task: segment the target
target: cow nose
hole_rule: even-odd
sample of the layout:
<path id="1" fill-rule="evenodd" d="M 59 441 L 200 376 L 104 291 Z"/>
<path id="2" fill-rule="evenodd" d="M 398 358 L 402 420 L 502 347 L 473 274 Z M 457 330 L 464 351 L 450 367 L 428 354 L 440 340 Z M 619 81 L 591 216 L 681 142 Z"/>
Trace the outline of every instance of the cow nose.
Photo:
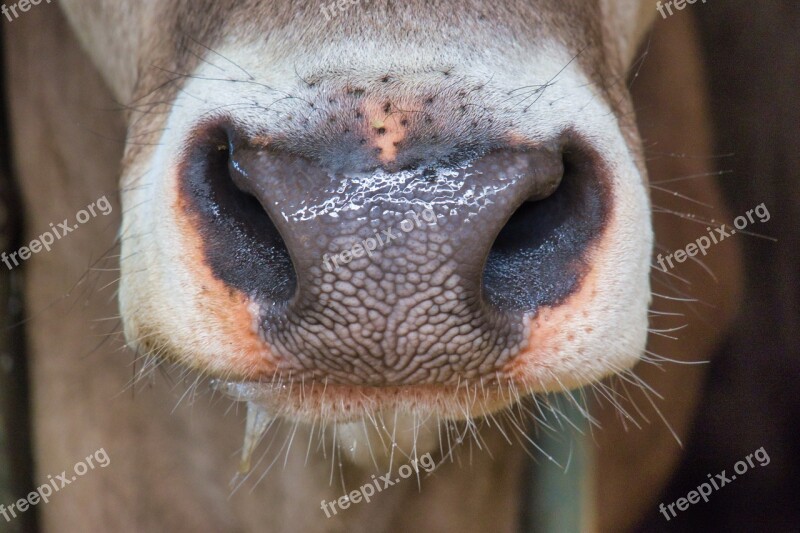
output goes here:
<path id="1" fill-rule="evenodd" d="M 580 243 L 589 240 L 592 225 L 580 223 L 598 215 L 599 182 L 579 169 L 587 168 L 565 156 L 570 146 L 563 138 L 528 146 L 455 149 L 445 157 L 421 161 L 419 154 L 432 153 L 430 147 L 413 147 L 415 164 L 396 164 L 402 153 L 389 162 L 351 151 L 327 160 L 310 158 L 224 127 L 224 143 L 190 172 L 190 187 L 209 222 L 204 229 L 206 253 L 213 270 L 225 282 L 249 295 L 257 330 L 285 373 L 341 383 L 372 386 L 459 382 L 493 374 L 505 366 L 528 342 L 526 315 L 565 296 L 576 283 Z M 343 143 L 343 152 L 354 148 Z"/>

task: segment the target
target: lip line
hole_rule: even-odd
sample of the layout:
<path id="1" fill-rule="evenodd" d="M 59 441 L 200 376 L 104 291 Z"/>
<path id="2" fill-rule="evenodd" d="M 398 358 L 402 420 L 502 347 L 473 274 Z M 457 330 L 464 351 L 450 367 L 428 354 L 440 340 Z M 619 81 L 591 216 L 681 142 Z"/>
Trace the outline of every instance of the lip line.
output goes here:
<path id="1" fill-rule="evenodd" d="M 500 387 L 496 384 L 473 385 L 463 382 L 457 385 L 439 385 L 431 384 L 389 387 L 350 386 L 326 384 L 321 389 L 306 391 L 307 385 L 247 381 L 243 382 L 226 382 L 218 379 L 211 382 L 212 388 L 235 401 L 251 402 L 266 408 L 276 416 L 313 420 L 322 417 L 342 422 L 360 418 L 367 414 L 404 408 L 429 416 L 436 411 L 441 418 L 459 420 L 488 415 L 500 410 L 533 393 L 514 380 L 508 378 L 506 387 Z M 523 394 L 514 391 L 524 390 Z"/>

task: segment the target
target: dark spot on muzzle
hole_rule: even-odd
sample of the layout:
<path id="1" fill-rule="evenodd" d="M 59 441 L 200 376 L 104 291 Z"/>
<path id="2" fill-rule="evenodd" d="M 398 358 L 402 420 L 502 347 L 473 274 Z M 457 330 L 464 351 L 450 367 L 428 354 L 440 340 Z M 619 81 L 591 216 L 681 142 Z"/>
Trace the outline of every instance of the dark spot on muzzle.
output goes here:
<path id="1" fill-rule="evenodd" d="M 200 232 L 208 264 L 217 278 L 249 295 L 258 306 L 257 322 L 260 332 L 285 371 L 299 377 L 370 386 L 453 382 L 492 376 L 527 346 L 529 319 L 542 306 L 556 306 L 577 289 L 588 268 L 586 251 L 601 232 L 610 208 L 610 196 L 600 160 L 588 147 L 567 134 L 544 145 L 461 151 L 411 167 L 374 164 L 331 171 L 324 163 L 260 145 L 226 125 L 213 125 L 198 137 L 184 166 L 182 188 L 186 212 Z M 366 157 L 352 158 L 362 164 Z"/>

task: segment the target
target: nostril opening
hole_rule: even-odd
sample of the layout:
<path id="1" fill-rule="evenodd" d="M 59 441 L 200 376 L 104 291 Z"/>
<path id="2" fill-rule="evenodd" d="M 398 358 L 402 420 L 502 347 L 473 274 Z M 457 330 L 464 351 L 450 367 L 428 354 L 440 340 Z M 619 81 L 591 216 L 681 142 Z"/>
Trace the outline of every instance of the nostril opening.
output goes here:
<path id="1" fill-rule="evenodd" d="M 590 245 L 601 232 L 610 206 L 606 180 L 591 150 L 579 143 L 568 143 L 561 152 L 563 171 L 560 176 L 542 180 L 535 190 L 511 216 L 496 238 L 490 250 L 483 273 L 483 295 L 490 304 L 505 312 L 535 312 L 539 307 L 554 305 L 573 292 L 586 270 L 586 253 Z"/>
<path id="2" fill-rule="evenodd" d="M 224 127 L 213 127 L 204 131 L 195 142 L 183 166 L 182 195 L 186 199 L 185 208 L 200 234 L 207 262 L 216 277 L 252 296 L 269 299 L 279 305 L 288 303 L 296 291 L 297 277 L 286 245 L 276 226 L 236 167 L 232 155 L 235 151 L 235 142 Z"/>

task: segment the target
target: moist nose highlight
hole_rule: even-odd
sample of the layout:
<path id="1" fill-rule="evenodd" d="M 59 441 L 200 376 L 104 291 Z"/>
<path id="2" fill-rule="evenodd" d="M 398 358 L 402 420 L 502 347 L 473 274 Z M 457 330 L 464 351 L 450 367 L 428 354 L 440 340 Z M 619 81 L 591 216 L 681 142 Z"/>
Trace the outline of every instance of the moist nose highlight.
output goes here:
<path id="1" fill-rule="evenodd" d="M 483 269 L 496 236 L 520 204 L 548 196 L 557 188 L 564 173 L 560 154 L 551 150 L 501 150 L 467 159 L 456 165 L 436 164 L 395 172 L 379 168 L 372 171 L 334 174 L 304 158 L 247 145 L 231 148 L 229 166 L 232 180 L 240 190 L 256 198 L 284 240 L 297 277 L 296 292 L 286 306 L 262 305 L 260 319 L 265 337 L 278 355 L 306 370 L 348 381 L 375 385 L 450 379 L 489 372 L 501 366 L 525 341 L 522 313 L 508 313 L 487 303 L 482 286 Z"/>

